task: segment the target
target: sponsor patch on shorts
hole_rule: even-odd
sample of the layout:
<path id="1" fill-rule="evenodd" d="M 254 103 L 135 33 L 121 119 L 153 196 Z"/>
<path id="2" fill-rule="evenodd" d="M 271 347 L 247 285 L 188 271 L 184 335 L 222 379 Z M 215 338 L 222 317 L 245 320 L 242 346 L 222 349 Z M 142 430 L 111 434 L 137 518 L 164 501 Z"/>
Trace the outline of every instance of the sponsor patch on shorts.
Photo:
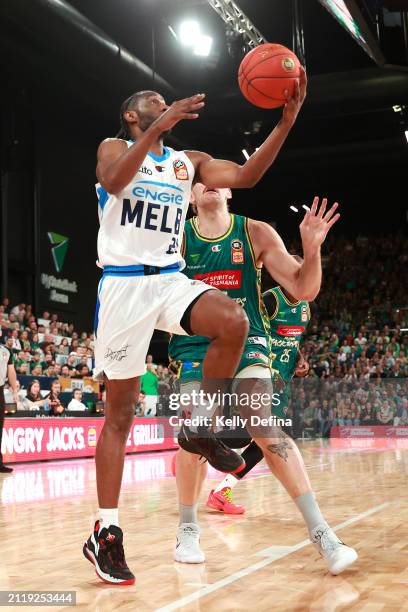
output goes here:
<path id="1" fill-rule="evenodd" d="M 257 359 L 265 363 L 269 364 L 269 358 L 265 355 L 262 353 L 255 351 L 251 352 L 250 352 L 245 355 L 247 359 Z"/>
<path id="2" fill-rule="evenodd" d="M 251 336 L 247 338 L 247 343 L 250 344 L 257 345 L 261 345 L 265 347 L 266 349 L 267 345 L 267 341 L 265 337 L 255 336 Z"/>

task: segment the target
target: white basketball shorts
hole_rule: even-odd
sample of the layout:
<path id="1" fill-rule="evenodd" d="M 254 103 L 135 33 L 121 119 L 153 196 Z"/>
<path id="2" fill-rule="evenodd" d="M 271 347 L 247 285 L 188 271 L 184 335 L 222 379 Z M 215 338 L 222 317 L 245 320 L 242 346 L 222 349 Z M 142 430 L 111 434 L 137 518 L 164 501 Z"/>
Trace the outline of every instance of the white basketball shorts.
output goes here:
<path id="1" fill-rule="evenodd" d="M 161 274 L 145 276 L 104 276 L 99 283 L 97 304 L 95 316 L 95 365 L 94 376 L 98 377 L 104 372 L 108 379 L 127 379 L 145 374 L 145 359 L 154 330 L 156 329 L 180 335 L 189 335 L 181 326 L 180 322 L 189 305 L 203 293 L 214 288 L 200 281 L 190 279 L 179 271 L 169 274 Z"/>

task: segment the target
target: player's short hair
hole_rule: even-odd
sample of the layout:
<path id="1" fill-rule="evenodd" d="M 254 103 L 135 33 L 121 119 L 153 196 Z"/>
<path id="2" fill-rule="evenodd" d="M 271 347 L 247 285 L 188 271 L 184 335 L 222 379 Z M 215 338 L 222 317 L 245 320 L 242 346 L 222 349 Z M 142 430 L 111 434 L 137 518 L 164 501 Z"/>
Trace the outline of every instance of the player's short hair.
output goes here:
<path id="1" fill-rule="evenodd" d="M 121 104 L 120 111 L 120 124 L 121 128 L 119 132 L 116 137 L 118 138 L 129 139 L 130 135 L 129 131 L 128 124 L 124 117 L 124 113 L 129 110 L 137 110 L 139 103 L 144 99 L 153 95 L 158 95 L 157 92 L 149 90 L 145 90 L 136 92 L 130 96 Z"/>

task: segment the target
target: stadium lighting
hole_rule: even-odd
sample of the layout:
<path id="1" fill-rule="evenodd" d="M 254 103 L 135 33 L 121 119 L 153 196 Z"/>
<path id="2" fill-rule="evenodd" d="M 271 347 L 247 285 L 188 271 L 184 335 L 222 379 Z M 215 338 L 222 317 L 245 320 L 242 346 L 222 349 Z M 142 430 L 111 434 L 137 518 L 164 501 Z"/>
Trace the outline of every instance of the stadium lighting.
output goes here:
<path id="1" fill-rule="evenodd" d="M 246 149 L 242 149 L 242 153 L 243 153 L 245 159 L 248 160 L 250 156 L 249 155 Z"/>
<path id="2" fill-rule="evenodd" d="M 198 39 L 201 39 L 200 27 L 197 21 L 185 21 L 181 23 L 179 30 L 179 38 L 182 44 L 186 46 L 193 46 L 197 44 Z"/>
<path id="3" fill-rule="evenodd" d="M 298 212 L 298 208 L 294 207 L 296 206 L 291 205 L 290 208 L 292 211 L 297 212 Z"/>
<path id="4" fill-rule="evenodd" d="M 205 35 L 201 35 L 196 42 L 194 49 L 194 54 L 197 56 L 207 57 L 210 53 L 212 47 L 213 39 L 209 36 Z"/>
<path id="5" fill-rule="evenodd" d="M 303 209 L 307 210 L 305 211 L 310 211 L 310 207 L 309 207 L 306 205 L 302 205 Z"/>
<path id="6" fill-rule="evenodd" d="M 405 130 L 405 136 L 408 143 L 408 130 Z"/>
<path id="7" fill-rule="evenodd" d="M 178 37 L 176 33 L 170 24 L 169 26 L 168 24 L 168 28 L 173 37 L 177 40 L 178 40 Z"/>

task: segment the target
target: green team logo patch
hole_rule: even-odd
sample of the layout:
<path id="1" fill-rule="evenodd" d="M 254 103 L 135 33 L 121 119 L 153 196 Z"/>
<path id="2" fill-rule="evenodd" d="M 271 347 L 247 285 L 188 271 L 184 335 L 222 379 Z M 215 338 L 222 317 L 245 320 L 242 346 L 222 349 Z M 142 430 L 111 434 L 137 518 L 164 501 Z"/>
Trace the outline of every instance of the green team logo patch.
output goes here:
<path id="1" fill-rule="evenodd" d="M 200 253 L 194 253 L 196 254 L 191 254 L 189 255 L 193 261 L 194 262 L 198 261 L 198 260 L 200 257 Z"/>
<path id="2" fill-rule="evenodd" d="M 51 249 L 55 267 L 57 272 L 61 272 L 63 267 L 68 247 L 69 239 L 68 237 L 61 235 L 55 232 L 48 232 L 48 236 L 50 241 L 53 246 Z"/>
<path id="3" fill-rule="evenodd" d="M 244 250 L 243 243 L 242 241 L 238 239 L 234 239 L 231 243 L 231 262 L 234 264 L 244 264 Z"/>

